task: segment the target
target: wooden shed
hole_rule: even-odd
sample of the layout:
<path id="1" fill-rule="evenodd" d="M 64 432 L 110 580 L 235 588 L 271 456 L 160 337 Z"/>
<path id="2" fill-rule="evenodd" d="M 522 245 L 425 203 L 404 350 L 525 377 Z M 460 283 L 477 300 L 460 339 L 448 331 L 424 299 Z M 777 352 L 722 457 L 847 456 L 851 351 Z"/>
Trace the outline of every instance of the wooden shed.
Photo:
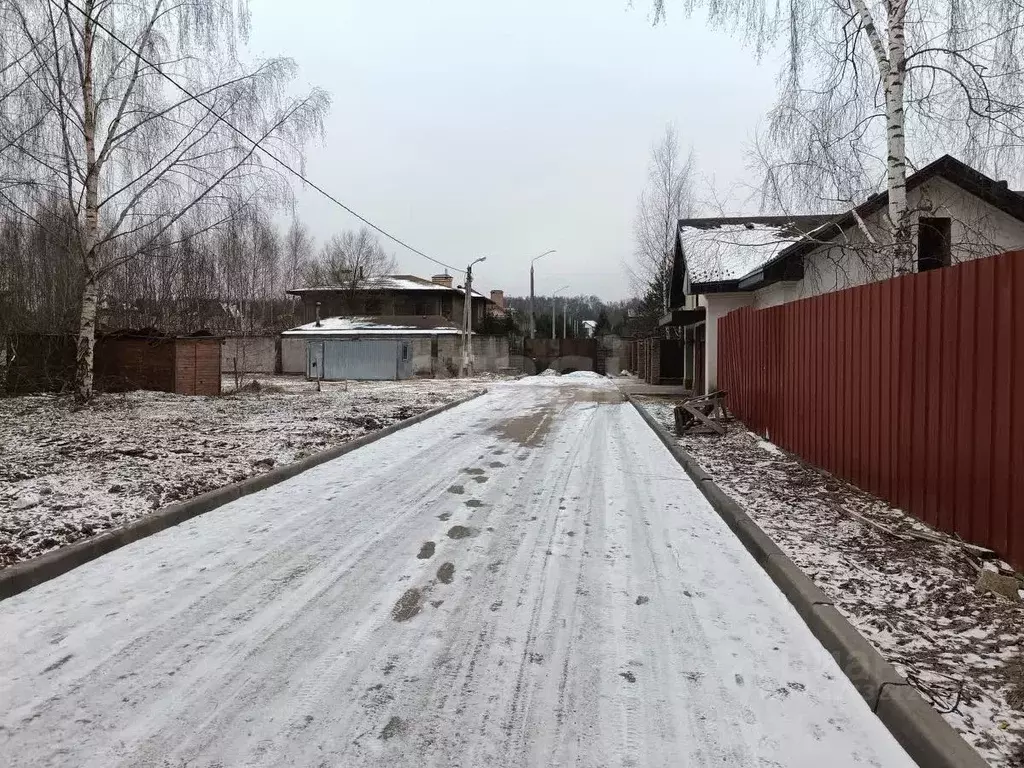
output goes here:
<path id="1" fill-rule="evenodd" d="M 185 395 L 221 395 L 221 358 L 222 338 L 209 336 L 171 337 L 127 334 L 103 336 L 97 343 L 95 369 L 97 388 L 107 391 L 153 390 Z"/>
<path id="2" fill-rule="evenodd" d="M 202 335 L 184 337 L 164 336 L 151 332 L 122 332 L 103 336 L 96 340 L 94 370 L 96 390 L 112 392 L 139 390 L 153 390 L 185 395 L 219 395 L 221 391 L 221 356 L 222 338 Z M 45 391 L 70 391 L 74 384 L 75 341 L 73 337 L 36 334 L 21 334 L 7 338 L 7 372 L 6 391 L 11 394 Z"/>

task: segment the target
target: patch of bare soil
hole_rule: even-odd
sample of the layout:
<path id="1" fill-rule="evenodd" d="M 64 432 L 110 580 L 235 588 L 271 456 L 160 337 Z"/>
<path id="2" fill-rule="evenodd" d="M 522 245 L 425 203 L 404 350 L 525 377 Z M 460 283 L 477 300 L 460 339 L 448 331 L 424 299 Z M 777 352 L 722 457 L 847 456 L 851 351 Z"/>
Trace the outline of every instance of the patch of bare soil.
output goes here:
<path id="1" fill-rule="evenodd" d="M 1024 712 L 1024 654 L 1016 662 L 1012 664 L 1009 671 L 1011 683 L 1007 697 L 1008 704 L 1015 709 Z"/>
<path id="2" fill-rule="evenodd" d="M 422 546 L 417 556 L 418 559 L 428 559 L 434 555 L 436 544 L 432 541 L 427 541 Z"/>
<path id="3" fill-rule="evenodd" d="M 461 525 L 457 525 L 450 528 L 447 534 L 450 539 L 461 539 L 470 537 L 476 534 L 475 533 L 474 529 Z"/>
<path id="4" fill-rule="evenodd" d="M 1024 766 L 1024 603 L 976 590 L 979 561 L 949 536 L 936 543 L 909 537 L 910 532 L 937 534 L 915 518 L 767 443 L 738 424 L 731 424 L 726 436 L 685 436 L 677 440 L 713 478 L 826 594 L 852 623 L 964 737 L 993 767 Z M 650 413 L 672 432 L 672 405 L 640 399 Z M 1004 562 L 995 564 L 1001 571 L 1012 572 Z"/>

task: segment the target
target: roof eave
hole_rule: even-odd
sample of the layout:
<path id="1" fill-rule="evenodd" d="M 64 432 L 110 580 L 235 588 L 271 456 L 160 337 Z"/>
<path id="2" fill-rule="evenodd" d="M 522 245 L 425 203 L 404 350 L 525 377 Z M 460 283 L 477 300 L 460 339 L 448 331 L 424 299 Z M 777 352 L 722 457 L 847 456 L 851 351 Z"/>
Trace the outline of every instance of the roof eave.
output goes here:
<path id="1" fill-rule="evenodd" d="M 724 293 L 731 293 L 740 292 L 738 288 L 740 279 L 730 279 L 728 280 L 707 281 L 701 282 L 691 281 L 690 286 L 692 294 L 697 295 L 701 294 Z"/>

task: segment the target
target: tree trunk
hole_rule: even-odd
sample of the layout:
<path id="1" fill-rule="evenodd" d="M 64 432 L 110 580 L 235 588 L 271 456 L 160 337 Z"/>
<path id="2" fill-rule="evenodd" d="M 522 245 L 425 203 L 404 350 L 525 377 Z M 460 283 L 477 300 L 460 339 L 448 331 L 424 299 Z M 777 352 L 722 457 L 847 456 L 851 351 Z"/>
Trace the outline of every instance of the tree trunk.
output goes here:
<path id="1" fill-rule="evenodd" d="M 888 66 L 883 72 L 883 83 L 886 101 L 888 210 L 893 230 L 893 251 L 892 268 L 895 275 L 913 271 L 912 257 L 913 249 L 910 240 L 910 219 L 907 200 L 906 175 L 904 88 L 905 82 L 905 21 L 907 0 L 888 0 Z"/>
<path id="2" fill-rule="evenodd" d="M 80 404 L 87 402 L 93 395 L 94 346 L 96 329 L 98 294 L 96 245 L 98 234 L 99 215 L 98 206 L 98 167 L 95 142 L 96 126 L 96 108 L 92 67 L 92 55 L 95 29 L 92 20 L 93 4 L 91 0 L 84 5 L 82 74 L 83 120 L 86 163 L 84 224 L 80 239 L 84 272 L 76 363 L 75 399 Z"/>

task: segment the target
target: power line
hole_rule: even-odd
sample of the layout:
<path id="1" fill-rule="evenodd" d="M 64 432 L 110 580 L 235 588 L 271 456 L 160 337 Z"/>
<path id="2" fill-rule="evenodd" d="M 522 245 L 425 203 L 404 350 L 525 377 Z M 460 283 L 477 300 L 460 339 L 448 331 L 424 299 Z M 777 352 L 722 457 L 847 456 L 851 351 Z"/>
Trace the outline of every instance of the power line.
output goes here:
<path id="1" fill-rule="evenodd" d="M 169 82 L 193 101 L 203 107 L 206 111 L 247 141 L 256 149 L 277 163 L 286 170 L 347 212 L 374 230 L 397 244 L 437 265 L 454 272 L 464 271 L 444 263 L 415 248 L 358 213 L 274 154 L 203 102 L 194 94 L 165 72 L 157 65 L 150 61 L 140 52 L 120 38 L 111 30 L 103 24 L 89 16 L 84 9 L 71 0 L 65 0 L 66 4 L 77 10 L 97 27 Z M 62 10 L 56 0 L 49 0 L 58 10 Z"/>

